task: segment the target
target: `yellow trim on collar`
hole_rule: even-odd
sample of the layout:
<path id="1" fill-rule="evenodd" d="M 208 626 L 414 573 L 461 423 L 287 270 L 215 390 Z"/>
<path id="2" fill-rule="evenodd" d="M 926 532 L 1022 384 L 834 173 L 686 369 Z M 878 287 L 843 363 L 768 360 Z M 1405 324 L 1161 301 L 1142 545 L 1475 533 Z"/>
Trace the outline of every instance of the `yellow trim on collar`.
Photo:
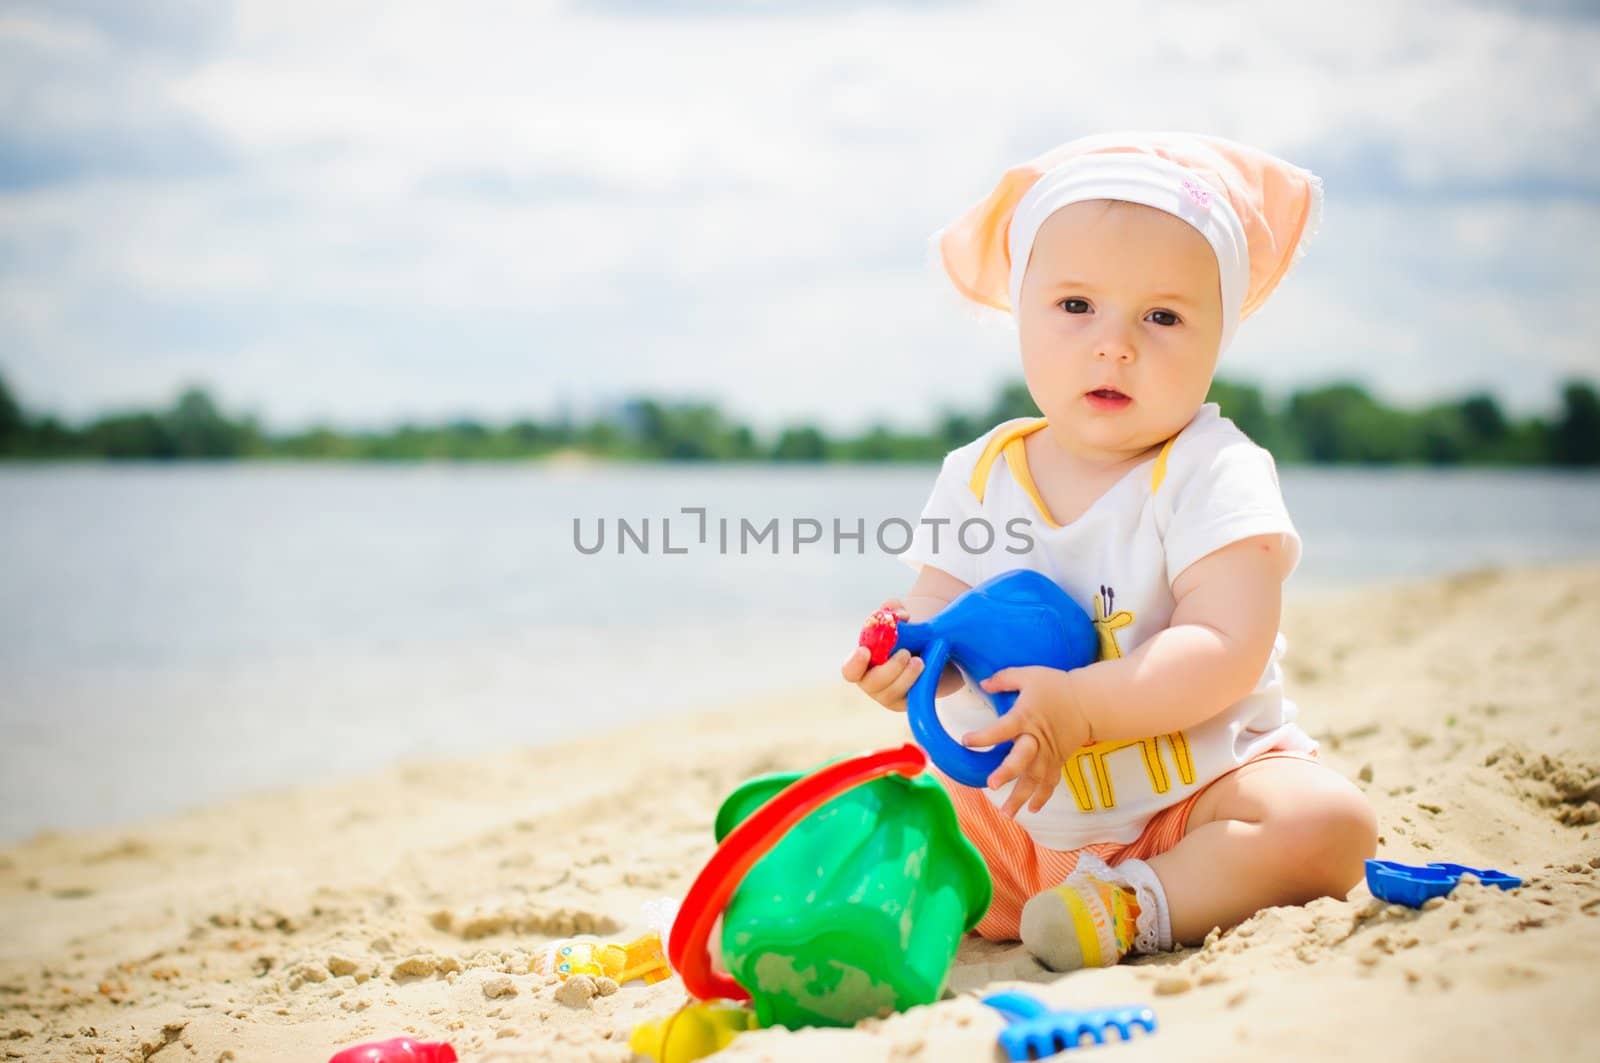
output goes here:
<path id="1" fill-rule="evenodd" d="M 1052 528 L 1060 528 L 1043 500 L 1027 464 L 1024 441 L 1027 436 L 1048 426 L 1048 419 L 1042 418 L 1017 422 L 995 433 L 986 445 L 969 480 L 969 488 L 980 503 L 984 500 L 987 483 L 995 462 L 1003 455 L 1017 483 L 1032 501 L 1046 525 Z M 1176 433 L 1165 442 L 1154 463 L 1151 478 L 1151 494 L 1157 493 L 1166 475 L 1168 456 L 1177 437 Z"/>
<path id="2" fill-rule="evenodd" d="M 1037 487 L 1027 463 L 1024 433 L 1012 437 L 1005 446 L 1004 455 L 1013 477 L 1021 488 L 1033 502 L 1046 525 L 1052 529 L 1061 527 L 1049 511 Z"/>
<path id="3" fill-rule="evenodd" d="M 1166 475 L 1168 456 L 1177 437 L 1176 433 L 1166 441 L 1156 460 L 1152 471 L 1151 488 L 1152 496 L 1157 492 Z"/>
<path id="4" fill-rule="evenodd" d="M 991 437 L 976 465 L 968 485 L 978 501 L 982 503 L 992 467 L 1003 452 L 1014 478 L 1033 502 L 1047 525 L 1053 529 L 1061 527 L 1054 520 L 1040 495 L 1028 469 L 1023 441 L 1027 436 L 1047 426 L 1048 420 L 1042 417 L 1029 421 L 1023 421 L 1013 424 Z"/>

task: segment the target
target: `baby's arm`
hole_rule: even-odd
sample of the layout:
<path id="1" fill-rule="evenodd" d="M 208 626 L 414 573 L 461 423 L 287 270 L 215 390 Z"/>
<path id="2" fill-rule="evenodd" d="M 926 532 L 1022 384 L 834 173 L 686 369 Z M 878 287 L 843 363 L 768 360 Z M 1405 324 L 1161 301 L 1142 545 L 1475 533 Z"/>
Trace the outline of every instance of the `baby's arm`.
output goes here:
<path id="1" fill-rule="evenodd" d="M 1017 780 L 1001 812 L 1012 816 L 1025 804 L 1035 812 L 1047 801 L 1061 777 L 1061 764 L 1084 744 L 1145 738 L 1186 728 L 1222 712 L 1254 688 L 1269 658 L 1281 611 L 1281 586 L 1291 567 L 1280 533 L 1241 539 L 1192 563 L 1173 584 L 1177 605 L 1170 624 L 1127 656 L 1067 671 L 1043 667 L 1004 668 L 982 682 L 985 692 L 1019 691 L 1012 709 L 993 724 L 964 736 L 963 743 L 976 748 L 1013 740 L 1012 750 L 986 781 L 992 790 Z"/>
<path id="2" fill-rule="evenodd" d="M 920 622 L 928 619 L 942 610 L 959 595 L 970 589 L 969 585 L 939 568 L 923 564 L 915 582 L 903 600 L 910 622 Z M 936 695 L 942 697 L 960 688 L 965 682 L 953 662 L 947 664 L 936 689 Z"/>
<path id="3" fill-rule="evenodd" d="M 1190 727 L 1220 713 L 1248 694 L 1260 679 L 1279 629 L 1283 584 L 1291 565 L 1279 533 L 1241 539 L 1200 559 L 1183 571 L 1173 583 L 1176 605 L 1170 624 L 1123 658 L 1107 660 L 1068 673 L 1067 699 L 1081 711 L 1094 741 L 1116 741 L 1148 737 Z"/>

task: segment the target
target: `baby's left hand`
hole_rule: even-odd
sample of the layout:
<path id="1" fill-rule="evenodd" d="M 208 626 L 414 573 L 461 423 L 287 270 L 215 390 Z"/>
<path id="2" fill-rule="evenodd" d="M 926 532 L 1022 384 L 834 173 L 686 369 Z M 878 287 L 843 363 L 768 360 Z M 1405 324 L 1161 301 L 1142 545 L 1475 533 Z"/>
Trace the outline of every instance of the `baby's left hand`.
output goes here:
<path id="1" fill-rule="evenodd" d="M 965 746 L 990 746 L 1009 740 L 1013 742 L 1012 750 L 986 781 L 990 789 L 997 789 L 1011 779 L 1017 780 L 1001 811 L 1011 818 L 1026 804 L 1031 812 L 1040 811 L 1058 785 L 1066 759 L 1091 741 L 1090 727 L 1073 696 L 1071 673 L 1039 665 L 1002 669 L 980 684 L 986 692 L 1019 691 L 1013 707 L 992 725 L 962 737 Z"/>

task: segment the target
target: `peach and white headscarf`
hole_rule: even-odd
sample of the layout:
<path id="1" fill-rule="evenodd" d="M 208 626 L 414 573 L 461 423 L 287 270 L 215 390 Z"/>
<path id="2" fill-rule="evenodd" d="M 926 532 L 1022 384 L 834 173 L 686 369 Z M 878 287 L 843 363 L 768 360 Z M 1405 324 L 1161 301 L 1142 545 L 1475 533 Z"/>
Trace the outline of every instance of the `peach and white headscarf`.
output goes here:
<path id="1" fill-rule="evenodd" d="M 979 304 L 1014 313 L 1034 238 L 1047 217 L 1071 203 L 1094 199 L 1122 200 L 1161 209 L 1193 225 L 1211 245 L 1219 265 L 1223 323 L 1221 350 L 1227 347 L 1239 322 L 1259 308 L 1300 255 L 1320 222 L 1323 194 L 1320 178 L 1264 151 L 1214 136 L 1182 133 L 1126 132 L 1079 138 L 1007 171 L 992 192 L 937 235 L 945 270 L 961 295 Z"/>

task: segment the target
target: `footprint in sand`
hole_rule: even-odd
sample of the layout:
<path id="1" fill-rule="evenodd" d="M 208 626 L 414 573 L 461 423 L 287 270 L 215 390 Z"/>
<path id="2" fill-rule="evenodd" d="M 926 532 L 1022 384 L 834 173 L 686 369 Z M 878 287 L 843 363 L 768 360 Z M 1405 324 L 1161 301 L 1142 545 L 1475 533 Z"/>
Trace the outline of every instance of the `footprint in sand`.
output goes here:
<path id="1" fill-rule="evenodd" d="M 1498 767 L 1504 777 L 1513 782 L 1518 799 L 1537 808 L 1553 812 L 1558 822 L 1571 827 L 1582 827 L 1600 822 L 1600 767 L 1571 758 L 1553 757 L 1548 754 L 1535 754 L 1521 747 L 1508 745 L 1491 752 L 1485 759 L 1485 766 Z"/>

